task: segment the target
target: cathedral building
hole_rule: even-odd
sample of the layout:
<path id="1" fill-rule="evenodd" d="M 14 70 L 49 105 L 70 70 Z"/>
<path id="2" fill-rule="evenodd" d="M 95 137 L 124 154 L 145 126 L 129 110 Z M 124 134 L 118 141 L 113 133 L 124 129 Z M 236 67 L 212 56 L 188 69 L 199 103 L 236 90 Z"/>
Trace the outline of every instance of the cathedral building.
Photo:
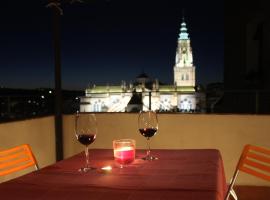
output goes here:
<path id="1" fill-rule="evenodd" d="M 158 79 L 151 80 L 145 73 L 140 74 L 133 83 L 127 84 L 124 80 L 120 85 L 114 86 L 109 85 L 103 86 L 94 86 L 86 89 L 85 96 L 80 98 L 80 112 L 135 112 L 141 110 L 152 110 L 162 112 L 204 112 L 205 97 L 204 93 L 196 90 L 196 80 L 195 67 L 193 63 L 193 55 L 190 40 L 185 21 L 182 20 L 176 53 L 175 64 L 173 68 L 174 72 L 174 84 L 166 85 L 160 83 Z"/>

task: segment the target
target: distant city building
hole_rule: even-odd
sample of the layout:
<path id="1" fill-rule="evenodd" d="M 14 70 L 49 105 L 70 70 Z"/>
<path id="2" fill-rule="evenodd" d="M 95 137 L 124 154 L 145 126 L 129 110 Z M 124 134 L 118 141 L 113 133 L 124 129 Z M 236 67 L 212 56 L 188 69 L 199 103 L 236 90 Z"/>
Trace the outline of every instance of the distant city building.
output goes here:
<path id="1" fill-rule="evenodd" d="M 55 97 L 55 93 L 54 89 L 47 88 L 29 89 L 2 88 L 0 88 L 0 122 L 27 119 L 37 117 L 53 115 L 54 114 L 55 100 L 54 102 Z M 62 110 L 63 114 L 72 114 L 76 112 L 79 108 L 80 104 L 78 96 L 82 96 L 85 92 L 83 91 L 62 90 Z"/>
<path id="2" fill-rule="evenodd" d="M 178 39 L 178 43 L 174 68 L 174 84 L 170 85 L 164 85 L 157 79 L 151 80 L 146 73 L 142 73 L 136 78 L 135 82 L 127 84 L 124 80 L 121 85 L 113 86 L 109 85 L 103 86 L 94 86 L 86 89 L 85 96 L 80 98 L 81 102 L 80 107 L 80 112 L 136 112 L 140 110 L 170 111 L 187 112 L 202 112 L 205 108 L 205 94 L 195 90 L 196 86 L 196 80 L 195 67 L 193 63 L 193 55 L 189 36 L 184 18 L 183 18 Z"/>

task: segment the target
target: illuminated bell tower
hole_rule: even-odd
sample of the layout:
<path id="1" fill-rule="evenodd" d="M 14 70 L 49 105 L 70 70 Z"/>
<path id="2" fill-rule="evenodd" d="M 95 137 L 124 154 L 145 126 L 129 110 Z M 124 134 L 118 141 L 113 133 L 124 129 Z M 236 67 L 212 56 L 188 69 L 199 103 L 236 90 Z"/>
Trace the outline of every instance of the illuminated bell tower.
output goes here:
<path id="1" fill-rule="evenodd" d="M 189 35 L 187 32 L 186 24 L 183 16 L 183 19 L 181 25 L 180 32 L 178 40 L 178 44 L 176 52 L 176 59 L 174 67 L 174 83 L 178 86 L 195 86 L 195 66 L 193 65 L 193 61 L 192 48 L 191 48 Z"/>

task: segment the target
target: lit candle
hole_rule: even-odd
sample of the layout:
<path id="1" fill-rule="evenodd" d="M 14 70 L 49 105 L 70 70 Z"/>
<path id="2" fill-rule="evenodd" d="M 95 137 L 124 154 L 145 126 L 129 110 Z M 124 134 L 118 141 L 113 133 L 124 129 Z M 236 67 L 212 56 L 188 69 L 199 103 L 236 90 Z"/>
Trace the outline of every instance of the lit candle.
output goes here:
<path id="1" fill-rule="evenodd" d="M 114 149 L 114 155 L 116 162 L 118 162 L 120 164 L 128 164 L 134 161 L 135 157 L 135 151 L 134 147 L 130 146 L 126 146 L 128 147 L 121 147 Z"/>
<path id="2" fill-rule="evenodd" d="M 104 174 L 105 173 L 111 172 L 112 168 L 111 166 L 104 166 L 106 167 L 102 167 L 101 170 Z"/>

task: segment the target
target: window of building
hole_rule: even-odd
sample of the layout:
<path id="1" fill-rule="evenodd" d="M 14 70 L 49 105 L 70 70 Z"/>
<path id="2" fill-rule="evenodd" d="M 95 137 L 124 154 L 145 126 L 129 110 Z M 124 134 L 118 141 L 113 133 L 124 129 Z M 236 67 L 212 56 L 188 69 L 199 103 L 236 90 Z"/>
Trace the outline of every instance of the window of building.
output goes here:
<path id="1" fill-rule="evenodd" d="M 184 80 L 184 75 L 182 73 L 181 80 Z"/>

